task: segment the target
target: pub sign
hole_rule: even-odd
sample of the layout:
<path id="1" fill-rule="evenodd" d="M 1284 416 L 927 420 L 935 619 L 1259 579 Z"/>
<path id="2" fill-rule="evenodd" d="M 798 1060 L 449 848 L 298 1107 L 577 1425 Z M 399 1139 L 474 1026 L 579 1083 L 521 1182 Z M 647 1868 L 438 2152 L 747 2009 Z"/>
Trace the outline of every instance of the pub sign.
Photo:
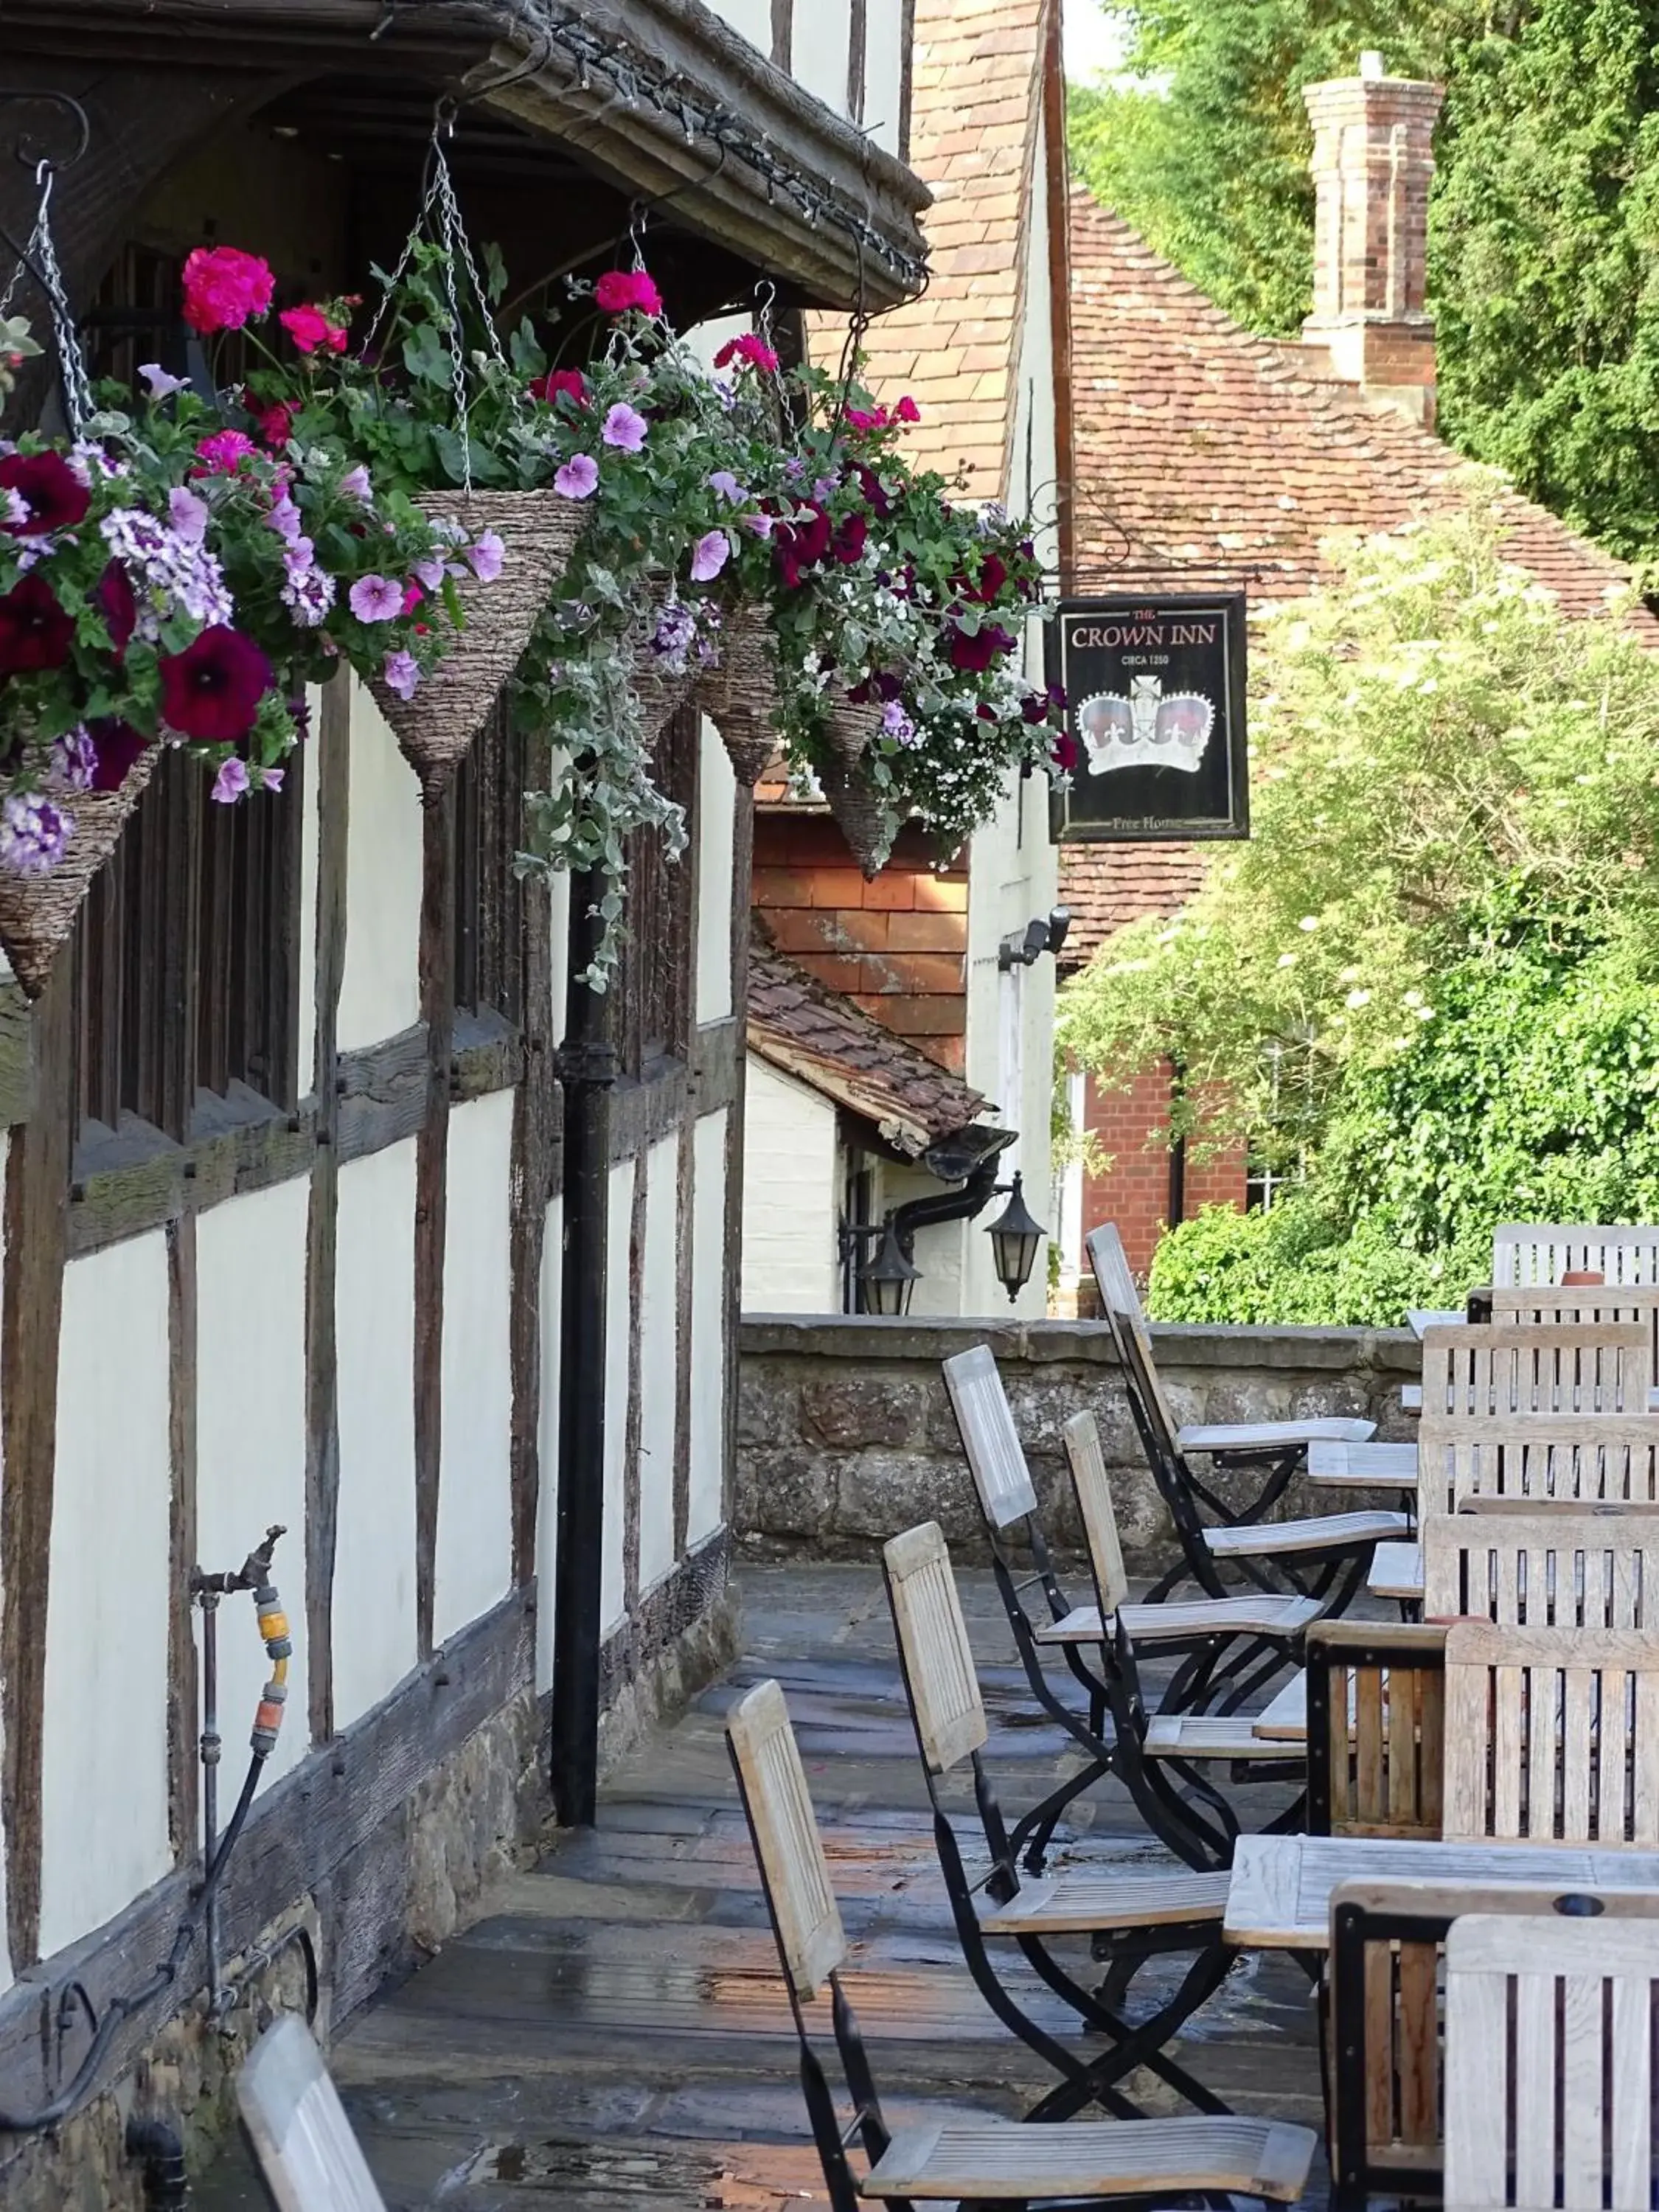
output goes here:
<path id="1" fill-rule="evenodd" d="M 1048 634 L 1051 678 L 1065 686 L 1067 731 L 1076 749 L 1068 788 L 1056 793 L 1057 835 L 1065 841 L 1244 838 L 1249 834 L 1245 708 L 1245 596 L 1241 592 L 1168 598 L 1064 599 Z"/>

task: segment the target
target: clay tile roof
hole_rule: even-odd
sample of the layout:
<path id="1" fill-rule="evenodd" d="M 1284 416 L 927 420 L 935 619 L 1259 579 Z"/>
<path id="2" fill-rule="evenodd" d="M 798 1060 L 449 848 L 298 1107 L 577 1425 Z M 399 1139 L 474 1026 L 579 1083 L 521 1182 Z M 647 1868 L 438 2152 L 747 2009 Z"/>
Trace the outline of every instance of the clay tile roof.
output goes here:
<path id="1" fill-rule="evenodd" d="M 839 994 L 818 983 L 793 962 L 772 949 L 757 937 L 751 945 L 749 972 L 747 1043 L 751 1052 L 873 1124 L 884 1140 L 908 1158 L 917 1158 L 937 1140 L 973 1124 L 986 1108 L 987 1100 Z"/>
<path id="2" fill-rule="evenodd" d="M 866 333 L 866 377 L 872 389 L 890 404 L 908 392 L 921 409 L 921 422 L 905 434 L 917 461 L 951 478 L 965 465 L 970 496 L 979 500 L 1005 497 L 1012 473 L 1018 340 L 1024 319 L 1027 235 L 1042 134 L 1043 51 L 1048 10 L 1058 0 L 915 0 L 909 163 L 934 194 L 924 221 L 932 276 L 924 295 L 877 318 Z M 846 326 L 826 319 L 817 323 L 814 353 L 833 366 Z"/>
<path id="3" fill-rule="evenodd" d="M 1368 408 L 1352 388 L 1312 374 L 1296 348 L 1250 337 L 1112 213 L 1075 189 L 1070 220 L 1077 557 L 1080 589 L 1170 591 L 1243 584 L 1255 599 L 1304 596 L 1327 571 L 1321 543 L 1337 532 L 1395 529 L 1451 501 L 1462 457 L 1393 410 Z M 1197 890 L 1205 866 L 1201 848 L 1067 844 L 1061 851 L 1061 896 L 1075 916 L 1065 955 L 1067 966 L 1080 964 L 1118 927 L 1146 913 L 1172 913 Z M 1549 589 L 1567 614 L 1589 616 L 1632 580 L 1629 570 L 1534 502 L 1507 494 L 1510 557 Z M 1638 605 L 1629 615 L 1632 629 L 1659 650 L 1659 622 Z"/>

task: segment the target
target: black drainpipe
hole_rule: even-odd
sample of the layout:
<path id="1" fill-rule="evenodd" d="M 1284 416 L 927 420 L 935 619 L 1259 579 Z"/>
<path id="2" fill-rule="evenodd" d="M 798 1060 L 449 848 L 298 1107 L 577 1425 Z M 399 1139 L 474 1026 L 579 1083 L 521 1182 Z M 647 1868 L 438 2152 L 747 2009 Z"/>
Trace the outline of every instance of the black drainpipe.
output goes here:
<path id="1" fill-rule="evenodd" d="M 1185 1212 L 1186 1143 L 1185 1135 L 1176 1135 L 1170 1147 L 1167 1226 L 1173 1231 L 1183 1223 Z M 1171 1062 L 1172 1071 L 1171 1104 L 1177 1109 L 1182 1102 L 1184 1084 L 1184 1067 L 1178 1060 Z"/>
<path id="2" fill-rule="evenodd" d="M 598 948 L 603 927 L 597 912 L 609 884 L 602 870 L 574 875 L 570 886 L 567 1018 L 559 1063 L 564 1103 L 559 1448 L 550 1779 L 557 1820 L 563 1826 L 591 1826 L 596 1808 L 604 1510 L 605 1411 L 610 1125 L 609 1094 L 617 1075 L 608 994 L 594 993 L 581 979 Z"/>

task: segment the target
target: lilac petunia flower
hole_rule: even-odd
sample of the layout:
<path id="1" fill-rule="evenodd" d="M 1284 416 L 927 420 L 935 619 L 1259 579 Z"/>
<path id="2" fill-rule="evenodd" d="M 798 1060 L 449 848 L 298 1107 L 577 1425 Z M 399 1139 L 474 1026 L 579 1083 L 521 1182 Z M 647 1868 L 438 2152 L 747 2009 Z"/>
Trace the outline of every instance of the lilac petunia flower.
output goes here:
<path id="1" fill-rule="evenodd" d="M 414 657 L 405 650 L 386 654 L 383 665 L 383 676 L 387 687 L 405 702 L 411 698 L 420 682 L 422 672 Z"/>
<path id="2" fill-rule="evenodd" d="M 147 381 L 148 395 L 152 401 L 159 401 L 185 389 L 185 380 L 173 376 L 161 368 L 159 363 L 140 364 L 139 373 Z"/>
<path id="3" fill-rule="evenodd" d="M 700 583 L 711 581 L 724 567 L 731 554 L 731 543 L 725 532 L 714 529 L 697 540 L 693 550 L 690 573 L 692 580 Z"/>
<path id="4" fill-rule="evenodd" d="M 349 596 L 349 611 L 362 622 L 376 623 L 396 619 L 403 611 L 404 591 L 398 583 L 383 575 L 371 574 L 358 580 L 351 587 Z"/>
<path id="5" fill-rule="evenodd" d="M 430 593 L 441 590 L 447 570 L 446 563 L 441 556 L 434 556 L 414 563 L 411 573 L 425 591 Z"/>
<path id="6" fill-rule="evenodd" d="M 623 451 L 638 453 L 645 445 L 648 427 L 645 417 L 625 403 L 619 402 L 611 407 L 601 432 L 605 442 Z"/>
<path id="7" fill-rule="evenodd" d="M 210 512 L 206 502 L 185 487 L 173 488 L 169 495 L 169 508 L 173 526 L 179 538 L 187 544 L 198 544 L 203 540 Z"/>
<path id="8" fill-rule="evenodd" d="M 310 538 L 301 534 L 284 544 L 282 556 L 286 573 L 290 579 L 307 574 L 315 566 L 314 544 Z"/>
<path id="9" fill-rule="evenodd" d="M 373 496 L 370 477 L 366 465 L 359 464 L 342 478 L 339 489 L 342 493 L 356 499 L 366 505 L 371 503 Z"/>
<path id="10" fill-rule="evenodd" d="M 260 770 L 258 779 L 258 789 L 278 794 L 283 788 L 286 770 L 281 767 L 271 767 Z"/>
<path id="11" fill-rule="evenodd" d="M 597 460 L 586 453 L 577 453 L 559 469 L 554 478 L 554 488 L 561 495 L 574 500 L 584 500 L 592 495 L 598 485 L 599 474 Z"/>
<path id="12" fill-rule="evenodd" d="M 465 557 L 479 581 L 488 583 L 495 580 L 501 574 L 505 562 L 505 546 L 499 534 L 492 531 L 486 531 L 465 550 Z"/>
<path id="13" fill-rule="evenodd" d="M 729 505 L 742 505 L 750 495 L 741 489 L 734 474 L 731 471 L 720 470 L 712 473 L 707 480 L 708 487 L 718 493 Z"/>
<path id="14" fill-rule="evenodd" d="M 889 700 L 883 709 L 882 724 L 884 732 L 902 746 L 910 746 L 916 741 L 916 733 L 915 723 L 897 700 Z"/>
<path id="15" fill-rule="evenodd" d="M 0 808 L 0 868 L 28 876 L 49 873 L 61 860 L 74 829 L 73 817 L 43 794 L 33 793 L 8 796 Z"/>
<path id="16" fill-rule="evenodd" d="M 774 518 L 763 513 L 757 512 L 741 517 L 743 526 L 762 540 L 768 540 L 772 537 L 774 527 Z"/>
<path id="17" fill-rule="evenodd" d="M 239 756 L 232 755 L 221 764 L 211 789 L 210 797 L 214 802 L 223 805 L 235 804 L 249 790 L 250 780 L 246 764 Z"/>
<path id="18" fill-rule="evenodd" d="M 265 526 L 281 537 L 290 541 L 300 536 L 303 530 L 303 521 L 301 511 L 287 493 L 283 493 L 273 504 L 265 519 Z"/>

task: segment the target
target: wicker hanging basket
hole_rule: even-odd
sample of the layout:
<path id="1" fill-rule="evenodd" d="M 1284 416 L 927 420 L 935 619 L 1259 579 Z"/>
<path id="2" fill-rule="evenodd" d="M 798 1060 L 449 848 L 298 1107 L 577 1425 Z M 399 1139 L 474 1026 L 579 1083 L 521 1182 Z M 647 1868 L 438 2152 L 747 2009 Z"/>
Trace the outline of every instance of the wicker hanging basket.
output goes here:
<path id="1" fill-rule="evenodd" d="M 456 580 L 467 628 L 409 700 L 401 699 L 380 677 L 370 677 L 369 687 L 420 781 L 428 804 L 441 794 L 510 678 L 568 562 L 585 518 L 581 507 L 551 490 L 434 493 L 416 502 L 432 520 L 457 518 L 474 538 L 489 529 L 501 538 L 507 553 L 500 576 L 486 586 L 469 574 Z"/>
<path id="2" fill-rule="evenodd" d="M 817 770 L 818 783 L 832 815 L 866 879 L 873 879 L 884 866 L 892 842 L 885 811 L 859 764 L 848 767 L 836 761 Z"/>
<path id="3" fill-rule="evenodd" d="M 690 700 L 700 680 L 700 669 L 690 665 L 677 673 L 669 669 L 664 658 L 654 651 L 651 641 L 656 633 L 665 605 L 672 595 L 672 584 L 665 579 L 649 587 L 650 594 L 635 623 L 632 643 L 633 662 L 632 687 L 639 706 L 642 726 L 648 739 L 653 739 L 664 723 Z"/>
<path id="4" fill-rule="evenodd" d="M 825 738 L 831 751 L 849 768 L 854 767 L 875 741 L 882 728 L 883 709 L 881 703 L 854 703 L 837 692 L 832 697 L 825 727 Z"/>
<path id="5" fill-rule="evenodd" d="M 32 877 L 0 870 L 0 943 L 26 995 L 36 999 L 46 985 L 57 954 L 69 937 L 95 875 L 113 853 L 123 830 L 155 771 L 161 749 L 152 744 L 139 753 L 118 790 L 79 792 L 64 800 L 75 825 L 59 866 L 48 874 Z"/>
<path id="6" fill-rule="evenodd" d="M 737 777 L 746 788 L 753 787 L 775 754 L 778 741 L 773 720 L 776 702 L 776 676 L 767 626 L 760 609 L 747 602 L 728 620 L 720 665 L 700 678 L 696 702 L 719 730 Z"/>

